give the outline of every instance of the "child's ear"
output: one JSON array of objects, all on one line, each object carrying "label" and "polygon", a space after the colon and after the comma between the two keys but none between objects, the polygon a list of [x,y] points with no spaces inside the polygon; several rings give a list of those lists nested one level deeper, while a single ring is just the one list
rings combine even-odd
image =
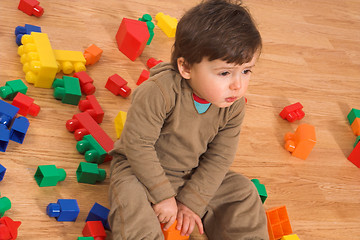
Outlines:
[{"label": "child's ear", "polygon": [[181,57],[177,59],[177,63],[179,72],[182,77],[186,79],[190,79],[190,67],[189,65],[183,57]]}]

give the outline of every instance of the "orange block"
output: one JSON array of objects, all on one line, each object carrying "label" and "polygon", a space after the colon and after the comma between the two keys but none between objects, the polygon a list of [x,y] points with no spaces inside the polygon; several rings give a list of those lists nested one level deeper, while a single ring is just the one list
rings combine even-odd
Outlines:
[{"label": "orange block", "polygon": [[84,56],[86,60],[86,65],[91,65],[99,61],[100,58],[103,52],[103,50],[96,46],[97,45],[91,44],[84,52]]},{"label": "orange block", "polygon": [[189,238],[189,236],[183,236],[181,235],[179,230],[176,229],[177,222],[176,220],[167,231],[164,231],[163,228],[165,225],[166,224],[161,224],[162,231],[164,235],[165,239],[166,240],[188,240]]},{"label": "orange block", "polygon": [[279,239],[284,236],[292,233],[292,229],[290,223],[286,208],[285,206],[280,206],[282,207],[278,207],[270,209],[266,211],[269,237],[270,240],[274,240]]},{"label": "orange block", "polygon": [[352,124],[351,123],[351,127],[353,131],[356,136],[360,136],[360,118],[355,118]]},{"label": "orange block", "polygon": [[301,124],[294,133],[287,133],[285,136],[285,149],[286,149],[291,152],[293,156],[300,158],[305,160],[308,156],[312,150],[316,143],[316,140],[315,127],[309,124]]}]

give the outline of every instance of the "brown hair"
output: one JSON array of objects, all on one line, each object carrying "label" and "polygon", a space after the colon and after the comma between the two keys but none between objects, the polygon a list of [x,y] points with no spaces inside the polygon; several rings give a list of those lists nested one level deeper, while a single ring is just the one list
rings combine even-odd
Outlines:
[{"label": "brown hair", "polygon": [[261,50],[262,42],[260,34],[248,10],[242,6],[240,1],[224,0],[207,0],[194,7],[185,13],[178,23],[176,33],[175,40],[172,51],[171,63],[178,72],[177,61],[178,58],[183,57],[187,64],[191,65],[195,63],[199,63],[204,57],[208,57],[209,61],[220,59],[230,63],[242,64],[251,61],[257,50]]}]

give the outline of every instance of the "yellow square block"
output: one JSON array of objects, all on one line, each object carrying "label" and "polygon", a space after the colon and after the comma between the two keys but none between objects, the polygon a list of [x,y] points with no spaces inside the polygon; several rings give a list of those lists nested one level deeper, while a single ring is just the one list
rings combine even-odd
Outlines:
[{"label": "yellow square block", "polygon": [[114,121],[115,125],[116,132],[117,136],[117,138],[120,138],[121,134],[123,130],[127,115],[127,112],[121,111],[120,111],[117,116],[116,116]]},{"label": "yellow square block", "polygon": [[176,30],[177,24],[178,23],[177,19],[168,15],[164,15],[164,13],[160,12],[155,16],[156,21],[157,19],[157,24],[168,37],[175,37]]},{"label": "yellow square block", "polygon": [[23,71],[26,73],[25,78],[27,82],[34,84],[35,87],[47,88],[51,88],[53,82],[55,78],[58,68],[48,36],[44,33],[32,32],[31,35],[23,35],[22,40],[23,45],[18,48],[18,53],[21,58],[20,60],[23,65]]},{"label": "yellow square block", "polygon": [[78,72],[82,71],[86,71],[86,66],[85,68],[86,60],[82,52],[78,51],[58,50],[53,50],[55,57],[56,60],[59,68],[58,71],[63,71],[64,74],[71,74],[73,71]]}]

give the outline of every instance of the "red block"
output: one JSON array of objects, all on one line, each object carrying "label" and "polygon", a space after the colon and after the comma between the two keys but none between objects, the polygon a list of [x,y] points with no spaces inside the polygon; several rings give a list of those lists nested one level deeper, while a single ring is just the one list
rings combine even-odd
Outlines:
[{"label": "red block", "polygon": [[36,0],[20,0],[18,7],[18,9],[22,11],[30,16],[34,15],[37,17],[38,17],[42,16],[44,11],[42,7],[39,6],[40,3]]},{"label": "red block", "polygon": [[96,89],[94,85],[93,86],[93,82],[94,80],[84,71],[80,71],[82,72],[77,72],[72,76],[78,78],[79,80],[81,91],[83,93],[86,95],[89,95],[94,94],[94,93]]},{"label": "red block", "polygon": [[15,97],[13,100],[12,105],[18,107],[19,109],[18,113],[24,116],[28,116],[26,115],[28,114],[32,116],[37,116],[40,110],[40,106],[36,104],[32,103],[35,101],[32,98],[19,92]]},{"label": "red block", "polygon": [[11,218],[7,217],[4,217],[0,218],[0,240],[13,240],[17,238],[17,230],[21,224],[21,222],[19,221],[13,221]]},{"label": "red block", "polygon": [[284,119],[286,119],[290,122],[294,122],[296,120],[301,120],[305,115],[305,114],[302,110],[303,107],[300,102],[297,102],[297,103],[287,106],[281,111],[279,115]]},{"label": "red block", "polygon": [[349,156],[348,159],[350,161],[359,168],[360,168],[360,141],[355,147]]},{"label": "red block", "polygon": [[84,112],[88,112],[95,121],[99,124],[103,121],[104,113],[104,112],[94,95],[88,95],[85,100],[81,100],[78,105],[80,111]]},{"label": "red block", "polygon": [[148,79],[150,75],[150,72],[146,70],[143,70],[136,84],[139,85]]},{"label": "red block", "polygon": [[86,50],[85,48],[84,54],[83,54],[86,60],[86,65],[91,65],[99,61],[100,58],[102,54],[103,50],[96,46],[97,45],[91,44]]},{"label": "red block", "polygon": [[82,233],[84,237],[93,237],[94,239],[95,240],[105,240],[106,238],[106,233],[104,229],[103,225],[101,221],[87,221]]},{"label": "red block", "polygon": [[119,50],[131,60],[134,61],[139,56],[140,56],[144,49],[150,36],[146,23],[141,21],[123,18],[117,33],[116,38]]},{"label": "red block", "polygon": [[157,60],[154,58],[149,58],[147,62],[147,67],[150,69],[160,63],[164,61],[160,60]]},{"label": "red block", "polygon": [[115,95],[120,95],[125,98],[129,96],[131,92],[131,90],[127,85],[128,82],[123,79],[123,78],[116,74],[113,75],[109,77],[105,87]]}]

